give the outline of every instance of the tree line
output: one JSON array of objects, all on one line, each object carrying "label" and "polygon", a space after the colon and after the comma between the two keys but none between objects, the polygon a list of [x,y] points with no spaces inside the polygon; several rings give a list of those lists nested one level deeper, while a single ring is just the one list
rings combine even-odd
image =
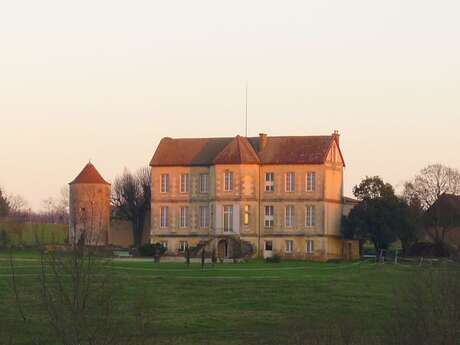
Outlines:
[{"label": "tree line", "polygon": [[445,256],[454,254],[458,249],[453,247],[448,241],[449,233],[460,227],[460,197],[460,171],[436,163],[425,168],[416,176],[412,180],[405,183],[402,195],[396,195],[394,187],[390,184],[383,181],[379,176],[367,177],[354,187],[353,194],[359,200],[359,204],[351,210],[348,216],[344,217],[342,225],[342,233],[345,238],[359,240],[361,250],[366,241],[372,242],[378,254],[389,249],[390,245],[399,239],[401,243],[403,254],[407,254],[417,243],[429,241],[436,247],[439,255]]}]

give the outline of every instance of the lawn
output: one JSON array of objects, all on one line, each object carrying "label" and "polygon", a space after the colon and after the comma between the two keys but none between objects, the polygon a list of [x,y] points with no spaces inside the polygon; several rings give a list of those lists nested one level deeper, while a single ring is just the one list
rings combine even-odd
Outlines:
[{"label": "lawn", "polygon": [[[210,264],[202,271],[200,264],[193,264],[188,269],[184,263],[172,263],[166,262],[158,264],[142,261],[118,260],[113,262],[113,271],[119,286],[118,291],[122,304],[120,314],[130,321],[129,306],[141,297],[151,304],[156,314],[155,326],[160,339],[175,339],[173,343],[180,342],[186,344],[202,344],[204,338],[211,344],[245,344],[257,341],[268,342],[288,336],[291,326],[299,322],[322,325],[346,317],[352,318],[369,337],[381,335],[391,316],[394,291],[402,288],[409,276],[421,268],[414,266],[387,264],[382,265],[369,262],[317,263],[301,261],[284,261],[278,264],[268,264],[262,261],[252,261],[247,263],[219,264],[213,268]],[[11,322],[17,313],[11,299],[9,259],[7,253],[0,253],[0,300],[9,301],[3,305],[6,312],[0,313],[0,321]],[[20,283],[32,287],[38,283],[35,274],[39,267],[36,254],[32,252],[15,253],[18,277]],[[34,327],[38,327],[42,321],[38,320]]]},{"label": "lawn", "polygon": [[35,245],[37,242],[45,244],[63,244],[67,236],[68,229],[68,225],[62,224],[35,224],[27,223],[21,224],[9,222],[0,223],[0,241],[5,241],[2,237],[6,235],[10,244],[17,245],[21,244],[24,245]]}]

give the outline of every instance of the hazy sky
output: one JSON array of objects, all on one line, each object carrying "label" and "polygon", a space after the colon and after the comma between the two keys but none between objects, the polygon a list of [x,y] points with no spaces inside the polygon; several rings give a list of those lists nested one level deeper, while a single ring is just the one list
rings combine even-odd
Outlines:
[{"label": "hazy sky", "polygon": [[398,0],[206,1],[111,1],[15,0],[0,3],[0,184],[9,192],[23,195],[35,209],[39,209],[44,198],[58,195],[60,189],[75,177],[90,158],[105,177],[110,181],[126,167],[133,169],[147,165],[161,137],[231,136],[244,133],[244,83],[249,81],[249,134],[291,135],[330,134],[336,128],[342,133],[342,148],[346,161],[346,194],[363,176],[377,174],[398,187],[428,163],[437,161],[460,169],[460,0]]}]

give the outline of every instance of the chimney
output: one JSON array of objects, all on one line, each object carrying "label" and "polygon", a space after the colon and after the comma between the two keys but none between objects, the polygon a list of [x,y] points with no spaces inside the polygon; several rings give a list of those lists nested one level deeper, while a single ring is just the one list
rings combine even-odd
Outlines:
[{"label": "chimney", "polygon": [[338,130],[334,130],[333,135],[332,135],[335,139],[337,143],[338,146],[340,146],[340,134]]},{"label": "chimney", "polygon": [[259,152],[262,152],[264,149],[267,143],[267,134],[263,133],[260,133],[259,136]]}]

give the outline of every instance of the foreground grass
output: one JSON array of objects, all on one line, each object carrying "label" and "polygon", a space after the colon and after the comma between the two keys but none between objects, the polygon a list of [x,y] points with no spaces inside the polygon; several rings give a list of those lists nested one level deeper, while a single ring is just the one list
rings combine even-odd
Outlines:
[{"label": "foreground grass", "polygon": [[[391,316],[394,291],[402,288],[408,277],[418,271],[419,267],[387,264],[383,265],[362,262],[348,263],[316,263],[300,261],[285,261],[279,264],[267,264],[261,261],[252,261],[248,263],[207,265],[203,271],[199,264],[192,264],[188,269],[184,263],[160,263],[119,260],[112,263],[112,270],[117,282],[117,296],[121,306],[117,313],[128,324],[133,321],[129,306],[142,299],[151,307],[155,315],[155,328],[159,339],[178,339],[185,344],[202,344],[205,339],[213,344],[244,344],[256,341],[273,341],[288,336],[292,325],[300,321],[304,323],[323,325],[344,317],[350,317],[370,337],[381,335]],[[8,255],[4,252],[0,257],[0,300],[6,301],[2,306],[0,322],[13,323],[18,315],[12,296]],[[27,252],[14,254],[18,283],[29,288],[37,286],[37,273],[40,266],[36,253]],[[37,320],[31,327],[45,327],[45,321]],[[27,343],[27,339],[18,335],[18,342]]]}]

